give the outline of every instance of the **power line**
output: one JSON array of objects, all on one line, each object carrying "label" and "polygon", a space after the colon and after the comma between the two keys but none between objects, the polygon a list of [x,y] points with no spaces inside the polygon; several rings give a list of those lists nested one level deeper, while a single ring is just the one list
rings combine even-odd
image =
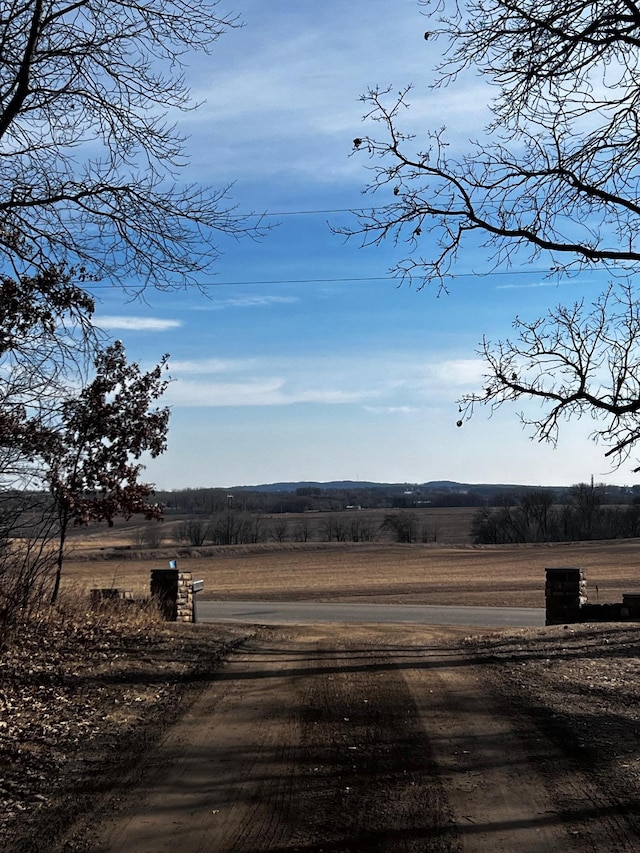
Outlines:
[{"label": "power line", "polygon": [[[388,282],[399,286],[403,281],[402,276],[386,276],[371,276],[349,277],[284,279],[230,281],[226,280],[218,281],[214,280],[203,282],[196,282],[184,285],[180,284],[175,285],[177,289],[184,287],[204,288],[217,287],[254,286],[298,284],[344,284],[361,282]],[[535,276],[543,278],[549,273],[544,270],[513,270],[509,271],[474,272],[451,274],[446,277],[445,281],[453,281],[470,278],[482,278]],[[106,283],[94,283],[89,289],[101,289],[114,287],[114,285]],[[415,274],[414,279],[421,279],[420,275]]]},{"label": "power line", "polygon": [[266,211],[263,213],[240,214],[240,216],[295,216],[312,215],[329,214],[343,213],[358,214],[362,212],[377,210],[373,207],[365,207],[363,208],[330,209],[287,211]]},{"label": "power line", "polygon": [[[398,284],[401,280],[388,276],[365,276],[360,277],[319,278],[301,279],[246,280],[240,281],[218,281],[196,282],[184,284],[175,284],[176,288],[186,287],[199,288],[252,285],[310,284],[318,284],[385,281]],[[114,285],[105,282],[93,284],[89,289],[102,289],[114,287]]]},{"label": "power line", "polygon": [[[318,215],[347,213],[357,216],[377,211],[382,212],[390,206],[397,207],[401,207],[403,203],[390,201],[377,206],[368,206],[344,208],[283,211],[272,211],[268,210],[261,212],[257,212],[253,211],[249,213],[243,212],[238,213],[239,218],[252,217],[277,217]],[[494,201],[485,201],[481,203],[483,208],[499,210],[501,207],[501,203]],[[514,195],[504,197],[504,202],[512,201],[519,197]],[[416,210],[414,215],[421,216],[420,210]]]}]

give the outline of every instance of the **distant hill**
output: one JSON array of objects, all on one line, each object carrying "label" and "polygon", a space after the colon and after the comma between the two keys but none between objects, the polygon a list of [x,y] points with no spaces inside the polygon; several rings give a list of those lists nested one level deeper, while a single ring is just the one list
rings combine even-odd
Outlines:
[{"label": "distant hill", "polygon": [[432,491],[436,490],[451,491],[466,493],[493,491],[507,491],[511,490],[519,492],[526,490],[540,488],[563,489],[567,487],[544,487],[510,484],[471,484],[445,480],[420,483],[385,483],[366,481],[340,480],[327,482],[311,481],[283,482],[266,484],[229,487],[235,490],[243,490],[257,492],[276,492],[293,493],[300,489],[343,490],[379,489],[386,491]]},{"label": "distant hill", "polygon": [[[235,512],[277,513],[336,512],[355,507],[371,509],[403,509],[433,507],[467,507],[517,505],[525,494],[539,491],[549,493],[553,504],[570,504],[572,497],[572,486],[543,487],[531,485],[496,483],[464,483],[448,480],[427,481],[422,483],[385,483],[369,481],[335,480],[326,482],[314,481],[284,481],[263,484],[212,488],[186,489],[168,492],[156,491],[156,497],[169,511],[210,515],[223,514],[228,518],[232,506]],[[609,485],[601,487],[596,484],[599,502],[611,505],[622,505],[640,502],[640,485],[628,486]],[[229,495],[237,500],[229,502]]]},{"label": "distant hill", "polygon": [[295,492],[299,489],[306,489],[311,488],[327,490],[369,489],[380,488],[387,489],[406,488],[406,484],[390,484],[362,481],[343,480],[339,481],[322,482],[314,481],[282,482],[249,486],[231,487],[249,491],[266,492],[283,492],[290,493]]}]

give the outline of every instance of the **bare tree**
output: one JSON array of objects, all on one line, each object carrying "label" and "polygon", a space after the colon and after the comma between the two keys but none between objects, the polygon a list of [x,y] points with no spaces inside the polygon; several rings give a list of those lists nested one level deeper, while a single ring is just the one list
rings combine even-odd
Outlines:
[{"label": "bare tree", "polygon": [[401,543],[413,543],[418,539],[419,531],[418,519],[415,513],[410,511],[386,514],[380,526],[380,532],[385,533],[392,534],[394,541]]},{"label": "bare tree", "polygon": [[196,50],[208,53],[222,32],[239,24],[235,18],[217,14],[218,0],[122,0],[26,0],[1,4],[0,19],[0,257],[19,274],[62,264],[84,269],[93,278],[111,278],[138,288],[151,281],[159,287],[186,283],[217,259],[216,237],[222,233],[237,236],[251,230],[225,201],[226,191],[180,185],[177,175],[186,162],[183,138],[173,125],[176,113],[195,107],[183,77],[188,55]]},{"label": "bare tree", "polygon": [[539,441],[556,442],[560,423],[564,420],[588,416],[594,419],[593,438],[607,448],[605,454],[617,467],[628,458],[640,436],[640,302],[634,298],[630,285],[610,289],[591,306],[582,301],[568,308],[561,306],[548,312],[546,317],[530,322],[517,318],[513,325],[518,337],[494,343],[484,339],[482,354],[488,367],[485,386],[482,391],[464,396],[460,401],[461,415],[459,426],[469,417],[479,403],[493,407],[523,399],[540,404],[536,414],[520,413],[521,420]]},{"label": "bare tree", "polygon": [[[183,76],[192,52],[209,52],[222,32],[239,24],[236,18],[217,14],[218,0],[165,0],[109,2],[105,0],[26,0],[1,4],[0,23],[0,489],[21,489],[25,507],[31,507],[25,489],[42,484],[45,475],[62,514],[56,521],[62,531],[68,522],[80,520],[94,480],[93,508],[107,520],[118,503],[125,512],[144,503],[142,491],[134,501],[132,478],[106,484],[96,471],[89,473],[89,455],[103,461],[106,478],[123,462],[113,432],[101,436],[93,424],[94,447],[87,451],[86,436],[72,430],[66,419],[80,416],[81,397],[75,397],[93,357],[107,357],[92,323],[94,304],[85,284],[101,279],[117,282],[137,292],[150,283],[159,288],[186,285],[218,258],[215,242],[221,234],[236,236],[256,232],[226,202],[226,190],[185,186],[178,175],[187,162],[183,139],[174,124],[176,115],[195,107]],[[51,530],[43,519],[35,543],[42,543]],[[101,400],[105,429],[113,427],[106,402]],[[166,426],[150,430],[148,451]],[[137,437],[130,448],[135,458]],[[100,397],[95,381],[90,388]],[[135,465],[128,472],[135,479]]]},{"label": "bare tree", "polygon": [[281,515],[279,517],[272,519],[269,529],[269,535],[272,540],[278,543],[282,543],[287,539],[289,532],[289,520]]},{"label": "bare tree", "polygon": [[242,513],[238,519],[239,536],[238,537],[239,542],[243,544],[255,544],[265,540],[267,532],[265,528],[265,521],[264,517],[258,514]]},{"label": "bare tree", "polygon": [[349,529],[349,533],[351,541],[356,542],[367,542],[372,541],[376,538],[377,530],[370,518],[363,518],[357,517],[350,520]]},{"label": "bare tree", "polygon": [[409,106],[409,89],[374,88],[364,98],[368,118],[382,126],[383,134],[354,139],[354,148],[368,153],[374,161],[374,179],[366,189],[381,201],[373,211],[362,210],[359,225],[344,233],[361,235],[366,244],[389,238],[408,244],[408,257],[399,261],[394,272],[405,278],[436,282],[443,288],[454,274],[459,254],[468,244],[483,245],[492,268],[522,261],[528,256],[546,261],[549,273],[593,268],[593,264],[635,272],[640,266],[640,135],[638,131],[640,80],[637,52],[640,41],[640,7],[626,0],[541,0],[469,0],[464,4],[452,4],[447,14],[443,3],[433,2],[427,39],[444,41],[443,58],[435,77],[434,87],[453,85],[465,71],[472,71],[492,85],[491,118],[485,134],[470,144],[468,154],[457,154],[444,128],[431,128],[420,142],[403,128],[403,117]]},{"label": "bare tree", "polygon": [[596,487],[592,479],[590,484],[581,483],[572,487],[569,497],[569,505],[573,512],[573,518],[576,531],[575,538],[582,539],[600,538],[603,532],[599,529],[602,519],[602,499],[601,490]]},{"label": "bare tree", "polygon": [[293,535],[294,541],[301,542],[305,542],[309,541],[311,534],[311,526],[308,519],[304,517],[299,519],[294,526]]},{"label": "bare tree", "polygon": [[520,500],[520,510],[523,515],[526,527],[531,533],[532,540],[536,542],[544,542],[549,540],[550,530],[552,523],[554,496],[553,492],[541,489],[537,489],[523,494]]},{"label": "bare tree", "polygon": [[194,518],[183,522],[176,528],[176,534],[178,541],[195,547],[199,547],[203,545],[211,534],[210,523],[204,520]]}]

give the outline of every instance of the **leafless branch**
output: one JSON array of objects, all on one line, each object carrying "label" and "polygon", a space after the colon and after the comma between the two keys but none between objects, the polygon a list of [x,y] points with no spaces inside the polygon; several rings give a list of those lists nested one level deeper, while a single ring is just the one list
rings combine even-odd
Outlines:
[{"label": "leafless branch", "polygon": [[488,369],[482,391],[464,396],[460,402],[462,417],[460,423],[469,419],[479,403],[495,408],[506,402],[529,401],[538,404],[543,411],[538,418],[522,413],[521,420],[531,429],[534,439],[556,443],[560,423],[571,418],[591,417],[598,423],[591,436],[606,447],[606,455],[617,467],[629,457],[640,436],[640,302],[634,298],[632,287],[627,285],[611,288],[591,306],[582,301],[568,308],[561,306],[548,312],[547,316],[532,323],[516,318],[513,325],[517,338],[492,343],[485,338],[480,352]]},{"label": "leafless branch", "polygon": [[9,264],[17,274],[54,263],[85,267],[92,276],[113,279],[140,289],[149,283],[162,288],[188,283],[219,258],[218,240],[223,236],[257,235],[261,224],[238,214],[228,200],[228,187],[217,190],[181,186],[176,176],[186,161],[183,140],[170,117],[194,107],[183,75],[189,52],[209,52],[222,32],[240,24],[236,18],[217,14],[218,0],[154,0],[148,3],[131,0],[26,0],[4,3],[0,11],[0,266]]}]

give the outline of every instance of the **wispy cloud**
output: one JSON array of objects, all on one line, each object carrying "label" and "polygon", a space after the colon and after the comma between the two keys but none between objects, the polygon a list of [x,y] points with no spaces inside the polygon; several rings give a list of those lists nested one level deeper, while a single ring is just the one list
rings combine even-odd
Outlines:
[{"label": "wispy cloud", "polygon": [[97,318],[98,325],[105,330],[149,331],[165,331],[179,327],[182,325],[181,321],[175,320],[156,318],[149,318],[125,316],[106,316]]},{"label": "wispy cloud", "polygon": [[168,403],[175,406],[220,407],[275,406],[284,406],[302,403],[336,405],[360,402],[368,397],[369,393],[362,391],[348,391],[332,388],[305,390],[288,387],[285,379],[278,377],[266,377],[268,378],[248,380],[244,382],[195,382],[187,380],[173,382],[165,395]]},{"label": "wispy cloud", "polygon": [[530,289],[552,287],[557,287],[559,286],[558,282],[552,281],[539,281],[532,283],[516,283],[496,285],[496,290]]},{"label": "wispy cloud", "polygon": [[171,371],[172,375],[178,374],[199,375],[211,375],[236,373],[254,369],[259,363],[259,359],[232,359],[209,358],[198,360],[171,360]]},{"label": "wispy cloud", "polygon": [[165,395],[166,402],[173,406],[220,407],[282,405],[285,401],[282,391],[284,380],[279,378],[266,378],[236,382],[195,382],[188,380],[179,380],[171,384]]},{"label": "wispy cloud", "polygon": [[[420,13],[400,14],[385,0],[369,0],[364,18],[361,4],[334,3],[330,10],[319,12],[315,5],[296,3],[278,16],[265,0],[245,0],[242,12],[246,27],[221,39],[212,58],[193,68],[195,99],[205,103],[189,117],[187,125],[195,166],[225,175],[287,178],[303,176],[311,184],[343,181],[348,176],[361,175],[361,159],[348,157],[351,140],[362,132],[360,95],[368,86],[393,84],[399,88],[416,79],[421,81],[437,49],[422,39]],[[266,32],[272,34],[274,16],[279,22],[277,37],[264,38]],[[438,127],[442,123],[441,110],[434,108]],[[486,103],[486,98],[473,99],[473,105]],[[217,157],[209,156],[213,145]]]},{"label": "wispy cloud", "polygon": [[279,305],[296,303],[300,301],[300,297],[290,296],[262,295],[233,297],[225,299],[213,299],[205,306],[199,305],[197,310],[202,310],[217,311],[232,308],[245,308],[268,307],[274,305]]},{"label": "wispy cloud", "polygon": [[374,356],[363,355],[347,358],[310,356],[292,359],[270,357],[246,359],[207,359],[171,363],[172,375],[177,378],[167,393],[167,401],[176,406],[219,407],[242,406],[284,406],[297,404],[360,405],[375,413],[406,413],[452,399],[463,389],[476,386],[482,377],[483,363],[478,359],[462,359],[436,360],[431,357],[420,358],[414,353],[378,353]]},{"label": "wispy cloud", "polygon": [[410,414],[419,411],[419,407],[405,405],[403,406],[370,406],[368,405],[364,407],[366,411],[375,414]]},{"label": "wispy cloud", "polygon": [[298,390],[291,393],[291,402],[302,402],[332,404],[338,404],[357,403],[378,395],[380,392],[373,389],[363,390],[345,390],[333,388],[320,388],[309,390]]},{"label": "wispy cloud", "polygon": [[426,382],[434,388],[458,388],[475,385],[481,380],[486,371],[485,363],[479,359],[454,359],[428,364],[425,371]]}]

